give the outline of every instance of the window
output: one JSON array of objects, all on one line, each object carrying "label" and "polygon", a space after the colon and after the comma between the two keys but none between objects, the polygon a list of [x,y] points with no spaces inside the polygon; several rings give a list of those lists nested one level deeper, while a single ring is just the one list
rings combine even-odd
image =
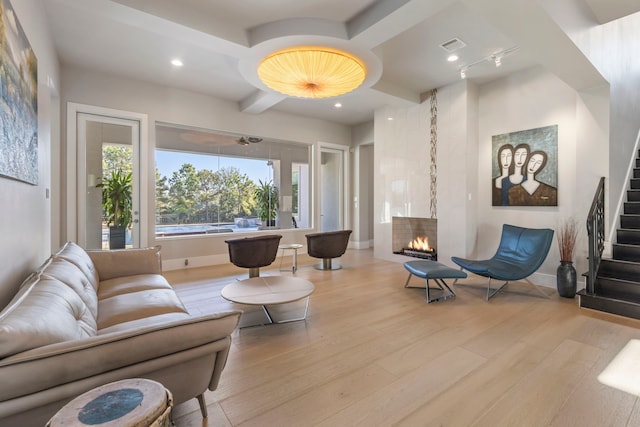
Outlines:
[{"label": "window", "polygon": [[280,229],[309,226],[309,146],[295,143],[267,141],[254,137],[244,137],[168,125],[156,125],[156,237],[163,237],[218,233],[234,233],[276,228]]}]

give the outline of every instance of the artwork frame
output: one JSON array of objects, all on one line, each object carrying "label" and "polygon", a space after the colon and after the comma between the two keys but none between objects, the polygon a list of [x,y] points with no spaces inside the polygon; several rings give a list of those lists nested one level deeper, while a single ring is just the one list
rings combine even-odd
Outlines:
[{"label": "artwork frame", "polygon": [[557,206],[558,194],[558,124],[497,135],[492,136],[492,206]]},{"label": "artwork frame", "polygon": [[0,0],[0,102],[2,106],[0,110],[0,176],[28,183],[37,186],[39,177],[38,162],[38,82],[37,59],[9,0]]}]

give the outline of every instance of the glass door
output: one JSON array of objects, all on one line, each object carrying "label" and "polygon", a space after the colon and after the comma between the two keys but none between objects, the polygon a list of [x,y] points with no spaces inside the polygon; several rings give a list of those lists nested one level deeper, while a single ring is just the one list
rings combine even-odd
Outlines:
[{"label": "glass door", "polygon": [[78,241],[87,249],[131,248],[140,247],[140,181],[139,177],[140,125],[138,121],[84,113],[79,113],[77,118],[78,140]]},{"label": "glass door", "polygon": [[320,231],[332,231],[342,229],[344,222],[344,174],[345,154],[344,150],[324,147],[320,147],[320,169],[319,173],[320,181]]}]

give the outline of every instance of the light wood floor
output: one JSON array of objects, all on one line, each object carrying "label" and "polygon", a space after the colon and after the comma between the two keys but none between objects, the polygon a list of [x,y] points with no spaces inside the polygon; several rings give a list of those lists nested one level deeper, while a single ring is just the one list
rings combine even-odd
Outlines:
[{"label": "light wood floor", "polygon": [[[514,284],[486,303],[483,278],[474,277],[463,281],[471,286],[455,286],[456,299],[426,305],[422,288],[403,288],[407,275],[401,264],[374,259],[370,250],[350,250],[341,259],[343,270],[321,272],[311,267],[317,260],[300,255],[297,276],[310,280],[316,285],[306,321],[239,329],[234,332],[232,349],[218,389],[206,394],[209,417],[203,421],[195,399],[173,408],[176,426],[563,426],[640,426],[640,405],[636,396],[599,383],[597,377],[629,340],[640,338],[640,322],[579,309],[576,300],[561,299],[553,289],[539,288],[552,297],[544,300],[529,284]],[[235,307],[220,297],[220,289],[238,276],[246,277],[246,271],[230,265],[168,272],[164,273],[193,312],[214,312]],[[261,274],[292,275],[291,271],[279,272],[279,259]],[[249,311],[243,321],[261,320],[261,313],[248,306]],[[413,277],[411,284],[421,286],[425,282]],[[302,310],[299,304],[291,310]]]}]

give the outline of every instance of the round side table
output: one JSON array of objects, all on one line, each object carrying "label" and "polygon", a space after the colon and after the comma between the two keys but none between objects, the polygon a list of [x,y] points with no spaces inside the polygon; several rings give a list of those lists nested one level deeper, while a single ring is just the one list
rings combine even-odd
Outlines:
[{"label": "round side table", "polygon": [[294,274],[297,270],[297,250],[303,247],[303,244],[283,244],[279,245],[279,249],[282,249],[282,252],[280,266],[280,271],[286,271],[282,269],[283,260],[286,250],[292,250],[293,252],[292,267],[292,271]]},{"label": "round side table", "polygon": [[170,415],[173,404],[172,394],[161,384],[155,381],[144,379],[126,379],[97,387],[77,397],[68,403],[49,420],[45,427],[75,426],[80,427],[99,425],[103,427],[167,427],[171,425]]}]

